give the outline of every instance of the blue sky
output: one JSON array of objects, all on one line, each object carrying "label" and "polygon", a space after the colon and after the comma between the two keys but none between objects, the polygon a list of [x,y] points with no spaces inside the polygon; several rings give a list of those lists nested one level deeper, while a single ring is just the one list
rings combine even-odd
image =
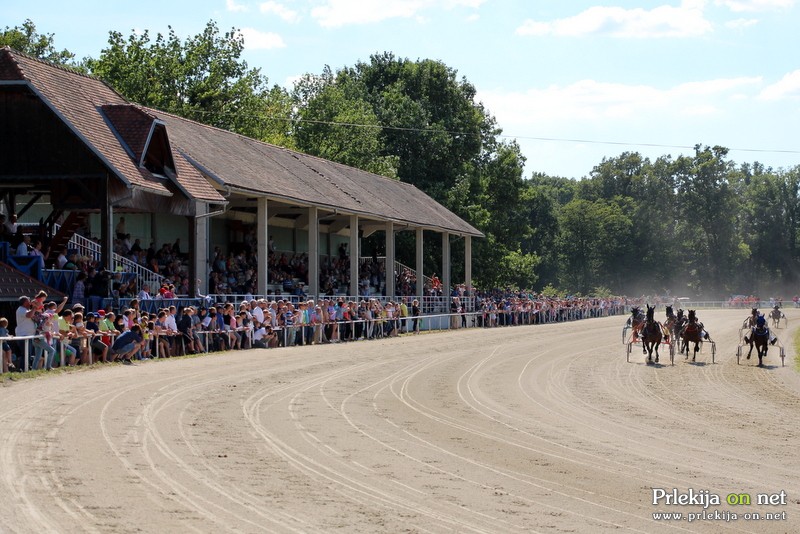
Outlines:
[{"label": "blue sky", "polygon": [[527,160],[526,177],[533,172],[576,178],[587,176],[602,159],[633,150],[647,156],[691,154],[695,143],[730,147],[730,158],[738,163],[758,161],[773,168],[800,166],[800,144],[796,129],[800,122],[800,13],[797,0],[663,0],[654,2],[558,0],[266,0],[120,1],[4,0],[0,13],[0,26],[17,26],[29,17],[41,32],[54,34],[57,47],[70,49],[80,57],[99,55],[112,29],[127,35],[133,30],[165,33],[171,24],[181,38],[199,33],[211,18],[223,29],[240,28],[245,38],[245,60],[276,83],[290,88],[293,80],[304,73],[320,73],[326,64],[335,70],[388,50],[398,57],[440,59],[477,87],[478,96],[510,139],[517,139]]}]

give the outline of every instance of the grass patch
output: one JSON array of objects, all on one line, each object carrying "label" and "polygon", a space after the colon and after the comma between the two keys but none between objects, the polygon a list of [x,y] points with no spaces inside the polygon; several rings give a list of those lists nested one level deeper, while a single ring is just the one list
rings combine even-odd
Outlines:
[{"label": "grass patch", "polygon": [[7,382],[16,382],[44,377],[48,377],[66,373],[82,372],[100,368],[111,364],[94,363],[90,366],[55,367],[49,371],[44,369],[34,370],[30,370],[26,372],[13,372],[0,374],[0,384]]}]

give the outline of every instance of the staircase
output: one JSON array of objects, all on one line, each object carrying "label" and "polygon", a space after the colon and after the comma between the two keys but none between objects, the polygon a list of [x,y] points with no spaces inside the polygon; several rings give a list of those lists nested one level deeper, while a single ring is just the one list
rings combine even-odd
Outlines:
[{"label": "staircase", "polygon": [[[129,259],[116,253],[112,253],[112,270],[117,271],[126,272],[135,274],[137,278],[137,288],[141,289],[145,284],[149,285],[151,294],[155,294],[161,286],[161,282],[165,279],[163,276],[132,261]],[[67,249],[76,250],[80,256],[86,256],[100,261],[101,255],[101,246],[97,243],[78,234],[74,234],[67,244]],[[59,228],[57,233],[61,233]]]},{"label": "staircase", "polygon": [[51,256],[56,257],[60,251],[69,244],[78,229],[84,226],[89,216],[88,212],[82,212],[72,211],[58,228],[52,239],[50,244]]}]

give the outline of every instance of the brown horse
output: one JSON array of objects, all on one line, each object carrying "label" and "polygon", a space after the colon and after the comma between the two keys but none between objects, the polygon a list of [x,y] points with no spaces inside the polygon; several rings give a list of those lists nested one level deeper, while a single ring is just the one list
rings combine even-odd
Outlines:
[{"label": "brown horse", "polygon": [[659,354],[658,349],[662,340],[663,332],[663,327],[660,322],[655,321],[654,316],[655,307],[648,304],[647,309],[646,318],[639,334],[643,347],[643,352],[648,355],[648,363],[652,362],[652,355],[654,348],[656,354],[655,363],[659,363]]},{"label": "brown horse", "polygon": [[770,340],[771,337],[769,329],[766,324],[766,320],[763,315],[759,315],[755,326],[751,329],[750,334],[744,337],[745,342],[750,344],[750,352],[748,352],[747,359],[750,358],[753,346],[755,345],[759,361],[758,367],[763,367],[763,358],[767,356],[768,347],[770,343],[774,344],[777,339]]},{"label": "brown horse", "polygon": [[776,329],[780,327],[780,321],[783,320],[785,325],[788,325],[788,321],[784,313],[780,309],[780,305],[775,305],[773,309],[770,313],[770,317],[773,325]]},{"label": "brown horse", "polygon": [[694,348],[692,361],[696,361],[696,356],[699,351],[699,346],[705,336],[706,340],[708,335],[704,333],[702,324],[698,321],[695,310],[689,310],[688,315],[688,321],[682,330],[680,336],[683,342],[680,353],[686,351],[686,359],[688,359],[689,351],[689,343],[694,343]]}]

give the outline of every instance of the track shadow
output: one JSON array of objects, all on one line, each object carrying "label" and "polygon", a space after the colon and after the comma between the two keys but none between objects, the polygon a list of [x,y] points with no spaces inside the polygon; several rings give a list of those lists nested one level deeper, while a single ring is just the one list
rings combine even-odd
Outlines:
[{"label": "track shadow", "polygon": [[703,367],[707,365],[710,365],[710,362],[702,361],[686,361],[687,364],[698,367]]}]

